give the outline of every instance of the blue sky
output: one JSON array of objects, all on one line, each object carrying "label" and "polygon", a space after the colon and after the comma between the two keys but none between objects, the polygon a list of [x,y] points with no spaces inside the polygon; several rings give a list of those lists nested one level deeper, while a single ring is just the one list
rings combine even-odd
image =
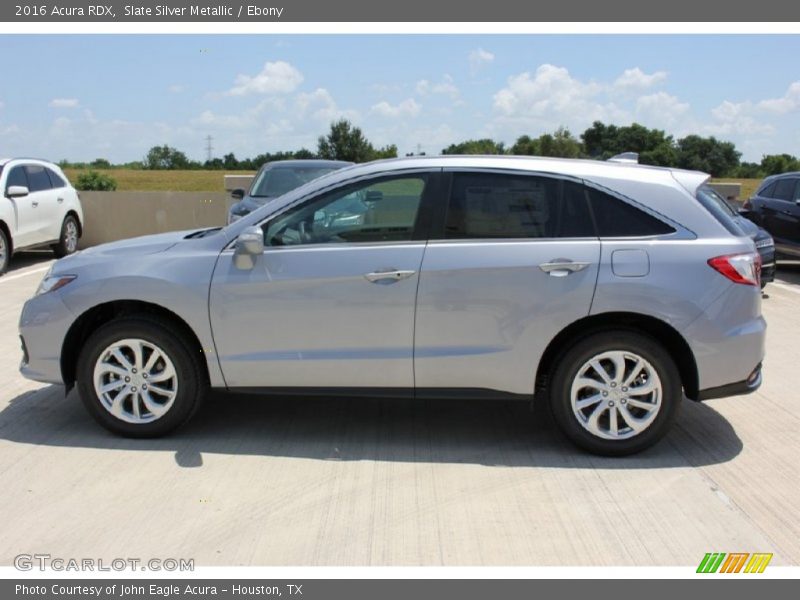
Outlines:
[{"label": "blue sky", "polygon": [[680,35],[378,35],[217,35],[0,35],[4,85],[0,89],[0,155],[34,155],[52,159],[89,160],[102,156],[116,162],[141,159],[152,145],[167,143],[198,159],[205,159],[205,137],[211,134],[217,157],[231,151],[241,158],[268,151],[316,148],[316,140],[336,117],[350,118],[377,145],[396,143],[401,153],[422,149],[434,154],[453,141],[488,136],[511,144],[521,134],[538,135],[564,125],[578,135],[595,119],[622,125],[635,121],[676,134],[700,133],[734,141],[746,160],[759,160],[762,154],[786,152],[800,156],[800,36]]}]

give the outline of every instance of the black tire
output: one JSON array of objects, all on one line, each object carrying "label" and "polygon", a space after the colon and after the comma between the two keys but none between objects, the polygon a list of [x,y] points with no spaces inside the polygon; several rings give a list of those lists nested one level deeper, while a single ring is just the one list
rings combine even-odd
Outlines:
[{"label": "black tire", "polygon": [[71,227],[75,227],[74,231],[79,235],[80,230],[80,226],[76,218],[71,215],[67,215],[63,221],[60,235],[59,242],[52,246],[53,252],[58,259],[69,255],[73,253],[77,250],[77,237],[75,240],[73,245],[69,238],[69,232]]},{"label": "black tire", "polygon": [[[580,447],[592,453],[607,456],[622,456],[634,454],[651,447],[667,433],[678,412],[683,395],[680,374],[673,359],[663,346],[651,337],[632,331],[621,330],[596,333],[581,340],[564,352],[556,363],[552,376],[549,397],[550,407],[557,425],[570,440]],[[633,354],[645,359],[655,371],[661,383],[660,407],[653,419],[643,431],[625,439],[607,439],[590,431],[581,422],[573,409],[571,399],[572,383],[584,366],[593,358],[605,352],[616,351]],[[610,401],[614,393],[626,388],[616,388],[610,392]],[[631,401],[625,397],[616,401],[624,404]],[[597,405],[609,405],[604,397]],[[590,405],[585,411],[592,412],[595,405]],[[614,417],[618,425],[621,421]]]},{"label": "black tire", "polygon": [[[208,383],[201,352],[172,321],[149,315],[138,315],[118,319],[103,325],[88,338],[79,355],[76,374],[79,394],[86,409],[99,423],[112,432],[126,437],[147,438],[162,436],[183,425],[198,409],[208,390]],[[177,379],[177,394],[165,414],[149,422],[130,423],[110,413],[96,393],[94,382],[94,368],[102,354],[113,343],[130,338],[137,338],[155,346],[168,357],[174,367]]]},{"label": "black tire", "polygon": [[7,271],[11,258],[12,249],[10,241],[4,230],[0,227],[0,277]]}]

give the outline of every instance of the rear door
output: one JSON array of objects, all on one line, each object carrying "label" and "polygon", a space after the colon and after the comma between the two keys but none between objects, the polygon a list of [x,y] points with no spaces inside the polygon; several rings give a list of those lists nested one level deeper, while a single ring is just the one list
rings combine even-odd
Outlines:
[{"label": "rear door", "polygon": [[585,195],[576,183],[549,176],[513,171],[472,171],[454,170],[446,172],[451,179],[450,192],[437,223],[423,260],[417,303],[414,355],[415,382],[419,393],[435,393],[443,388],[463,388],[500,391],[517,394],[533,394],[536,366],[549,341],[566,326],[589,314],[598,271],[601,244],[595,234]]}]

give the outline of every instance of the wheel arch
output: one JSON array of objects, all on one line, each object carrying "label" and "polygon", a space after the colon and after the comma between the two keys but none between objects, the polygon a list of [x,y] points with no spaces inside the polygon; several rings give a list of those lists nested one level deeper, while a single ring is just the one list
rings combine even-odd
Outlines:
[{"label": "wheel arch", "polygon": [[587,316],[566,327],[551,340],[542,356],[537,369],[535,390],[537,394],[547,387],[553,370],[561,356],[579,339],[595,333],[614,330],[624,330],[647,334],[662,344],[675,362],[681,377],[681,382],[687,397],[692,400],[698,400],[699,384],[698,372],[693,352],[684,338],[677,330],[667,323],[654,317],[638,313],[624,312],[610,312]]},{"label": "wheel arch", "polygon": [[[62,344],[60,364],[63,382],[69,390],[75,385],[78,358],[82,345],[96,329],[120,317],[139,315],[146,315],[156,316],[174,323],[178,330],[200,353],[204,354],[203,346],[198,337],[193,330],[183,318],[163,306],[139,300],[115,300],[99,304],[85,311],[73,322],[66,335]],[[207,380],[209,376],[207,363],[205,357],[199,361]]]},{"label": "wheel arch", "polygon": [[78,238],[82,237],[83,231],[83,224],[80,217],[77,212],[73,209],[69,209],[65,215],[65,219],[68,217],[72,216],[75,220],[78,226]]},{"label": "wheel arch", "polygon": [[9,253],[9,258],[13,253],[14,251],[13,238],[11,234],[10,228],[6,222],[2,219],[0,219],[0,228],[5,234],[8,241],[9,247],[8,249]]}]

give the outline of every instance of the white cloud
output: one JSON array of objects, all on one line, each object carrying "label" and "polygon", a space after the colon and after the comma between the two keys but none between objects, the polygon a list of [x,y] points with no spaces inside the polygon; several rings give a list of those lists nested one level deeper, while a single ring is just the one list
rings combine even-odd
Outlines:
[{"label": "white cloud", "polygon": [[176,94],[182,93],[184,90],[184,86],[179,84],[175,84],[168,86],[168,88],[167,89],[169,93]]},{"label": "white cloud", "polygon": [[639,97],[636,101],[636,114],[638,119],[650,126],[657,126],[663,129],[672,127],[679,123],[688,113],[690,109],[690,104],[680,101],[677,97],[662,91],[656,93]]},{"label": "white cloud", "polygon": [[646,74],[640,68],[636,67],[635,68],[627,69],[614,81],[613,87],[621,91],[634,91],[646,89],[651,87],[666,80],[668,74],[664,71],[657,71],[651,74]]},{"label": "white cloud", "polygon": [[333,97],[327,89],[323,88],[319,88],[309,93],[299,93],[295,100],[294,105],[300,117],[304,117],[309,116],[313,119],[327,123],[340,118],[345,118],[351,120],[357,119],[359,115],[356,111],[352,110],[341,109],[337,104]]},{"label": "white cloud", "polygon": [[409,98],[396,105],[392,105],[386,101],[380,102],[372,106],[370,111],[382,117],[388,118],[415,117],[420,113],[422,107],[415,99]]},{"label": "white cloud", "polygon": [[783,97],[775,99],[769,99],[763,100],[758,103],[758,107],[767,111],[781,115],[800,110],[800,81],[794,81],[789,87]]},{"label": "white cloud", "polygon": [[460,99],[460,89],[455,85],[454,80],[450,75],[445,74],[440,82],[433,83],[426,79],[420,80],[415,84],[415,90],[418,95],[423,96],[431,94],[445,95],[455,102]]},{"label": "white cloud", "polygon": [[284,61],[266,62],[261,71],[254,76],[240,74],[236,77],[234,86],[226,94],[233,96],[241,96],[251,94],[261,94],[270,95],[291,93],[303,82],[304,76],[294,66]]},{"label": "white cloud", "polygon": [[480,69],[494,61],[495,55],[492,53],[481,48],[477,48],[469,53],[469,60],[470,70],[472,74],[477,73]]},{"label": "white cloud", "polygon": [[758,112],[755,105],[750,101],[736,103],[726,100],[711,110],[712,122],[701,125],[698,129],[703,133],[719,136],[743,136],[772,135],[776,129],[770,124],[758,120]]},{"label": "white cloud", "polygon": [[53,108],[76,108],[80,105],[78,99],[74,98],[55,98],[50,101],[49,106]]},{"label": "white cloud", "polygon": [[534,74],[526,72],[510,77],[507,86],[494,94],[493,101],[495,110],[505,116],[546,118],[555,117],[571,120],[580,115],[591,119],[605,117],[605,112],[595,98],[603,89],[601,85],[593,82],[584,83],[572,77],[566,68],[545,64],[539,67]]}]

